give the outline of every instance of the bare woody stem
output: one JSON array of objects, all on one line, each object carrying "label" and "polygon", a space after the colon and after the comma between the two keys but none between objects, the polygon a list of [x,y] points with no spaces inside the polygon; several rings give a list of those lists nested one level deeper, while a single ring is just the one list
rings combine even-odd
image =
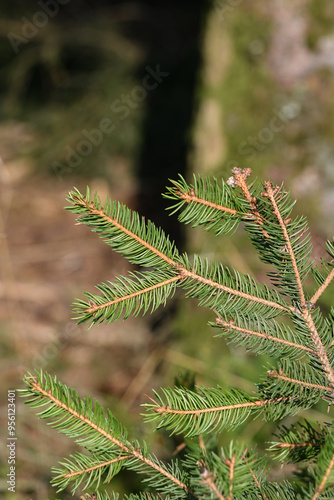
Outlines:
[{"label": "bare woody stem", "polygon": [[[103,429],[97,425],[87,417],[74,410],[54,396],[51,392],[43,389],[39,383],[31,380],[30,383],[33,390],[52,402],[55,405],[62,408],[67,412],[99,433],[109,440],[123,452],[135,458],[156,470],[182,489],[188,494],[195,498],[197,498],[190,488],[170,473],[151,460],[147,458],[138,450],[132,449]],[[30,378],[34,380],[34,377]]]},{"label": "bare woody stem", "polygon": [[316,303],[319,298],[329,285],[334,278],[334,268],[333,268],[328,275],[324,281],[324,282],[318,289],[315,293],[310,300],[310,302],[313,306]]},{"label": "bare woody stem", "polygon": [[232,500],[233,498],[233,492],[232,494],[233,487],[233,483],[235,464],[235,462],[236,458],[234,453],[231,458],[231,460],[226,461],[225,459],[225,462],[228,466],[230,470],[229,475],[230,486],[229,489],[229,495],[227,500]]},{"label": "bare woody stem", "polygon": [[[263,221],[261,216],[257,209],[256,204],[256,199],[251,194],[246,183],[246,179],[251,173],[251,169],[246,169],[242,170],[237,168],[237,169],[232,170],[236,183],[242,191],[246,200],[250,204],[251,213],[254,217],[260,227],[263,226]],[[262,232],[265,237],[269,238],[268,232],[262,228]]]},{"label": "bare woody stem", "polygon": [[321,482],[312,498],[312,500],[316,500],[323,491],[325,487],[327,481],[334,467],[334,454],[329,464],[325,474]]},{"label": "bare woody stem", "polygon": [[[314,443],[310,442],[298,443],[289,443],[285,442],[283,443],[279,443],[275,445],[277,449],[278,448],[282,448],[281,449],[285,448],[289,448],[289,450],[292,450],[297,448],[310,447],[315,447]],[[318,447],[320,448],[320,444]]]},{"label": "bare woody stem", "polygon": [[218,489],[212,478],[210,473],[208,471],[204,471],[206,472],[202,474],[202,480],[214,494],[219,500],[225,500],[225,498],[222,494]]},{"label": "bare woody stem", "polygon": [[316,355],[316,352],[312,349],[303,345],[299,344],[283,339],[269,335],[265,333],[251,330],[241,327],[239,327],[232,322],[228,322],[218,317],[216,319],[216,324],[221,325],[227,330],[233,330],[237,332],[241,332],[247,334],[245,335],[261,338],[268,340],[272,342],[280,343],[289,347],[290,347],[306,351],[312,354]]}]

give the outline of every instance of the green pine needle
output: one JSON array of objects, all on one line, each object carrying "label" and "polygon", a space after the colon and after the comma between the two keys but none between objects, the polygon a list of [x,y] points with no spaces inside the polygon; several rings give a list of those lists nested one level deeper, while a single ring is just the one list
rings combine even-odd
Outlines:
[{"label": "green pine needle", "polygon": [[[85,298],[76,301],[74,308],[78,323],[88,322],[92,325],[155,311],[174,295],[177,287],[182,289],[186,298],[195,298],[200,306],[208,307],[215,318],[209,323],[230,343],[245,347],[250,353],[271,356],[273,365],[258,385],[258,394],[251,396],[236,388],[207,388],[196,385],[192,373],[174,386],[154,391],[154,397],[145,405],[144,420],[179,437],[180,456],[163,462],[150,451],[144,440],[129,440],[127,432],[111,412],[89,397],[81,398],[77,392],[46,373],[27,374],[24,378],[26,388],[21,391],[27,402],[50,426],[74,441],[81,448],[53,469],[55,476],[52,482],[59,490],[100,488],[124,468],[138,473],[142,481],[142,491],[123,497],[128,500],[211,499],[317,500],[334,498],[334,436],[329,414],[324,417],[328,424],[296,421],[297,415],[313,408],[321,399],[331,405],[334,399],[334,307],[329,310],[321,305],[321,298],[334,281],[334,240],[328,240],[326,246],[329,257],[314,265],[310,235],[306,218],[294,215],[294,202],[283,186],[275,186],[270,182],[248,182],[250,169],[233,168],[230,179],[222,182],[197,175],[190,184],[181,176],[168,187],[165,197],[172,201],[171,214],[179,213],[179,221],[212,232],[218,237],[234,233],[239,227],[246,230],[261,260],[271,266],[269,274],[271,285],[260,283],[251,276],[196,255],[180,254],[163,230],[120,203],[106,199],[103,207],[97,193],[92,197],[88,188],[85,196],[75,189],[69,193],[69,210],[77,215],[77,223],[86,225],[138,269],[96,286],[97,293],[85,292]],[[279,423],[286,417],[285,425],[280,424],[275,441],[271,441],[270,454],[284,465],[295,464],[296,478],[287,477],[278,483],[268,480],[266,456],[259,456],[255,450],[233,442],[227,447],[219,449],[217,434],[224,430],[235,429],[257,416]],[[118,495],[97,491],[83,494],[82,500],[118,500]],[[315,288],[310,292],[312,277]]]}]

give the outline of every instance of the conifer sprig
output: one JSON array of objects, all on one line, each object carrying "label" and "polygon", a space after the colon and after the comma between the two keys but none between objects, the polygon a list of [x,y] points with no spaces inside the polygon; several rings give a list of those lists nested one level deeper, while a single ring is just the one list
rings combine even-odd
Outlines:
[{"label": "conifer sprig", "polygon": [[280,462],[289,463],[309,462],[316,460],[321,449],[326,442],[329,432],[328,426],[317,424],[317,427],[306,420],[305,422],[301,422],[294,425],[289,428],[283,425],[279,427],[276,436],[280,440],[271,443],[271,445],[269,449],[273,457]]},{"label": "conifer sprig", "polygon": [[87,188],[86,195],[81,194],[77,189],[69,193],[68,201],[72,204],[67,209],[72,212],[79,215],[77,220],[79,224],[85,224],[93,229],[91,231],[97,232],[101,238],[116,251],[121,253],[125,257],[133,264],[148,267],[152,267],[164,268],[176,265],[176,260],[178,256],[178,252],[175,246],[165,234],[161,228],[157,228],[151,221],[146,222],[144,218],[141,219],[137,213],[129,209],[125,206],[117,202],[112,202],[107,198],[103,208],[97,193],[92,200],[89,188]]},{"label": "conifer sprig", "polygon": [[[330,385],[334,388],[334,371],[329,360],[327,353],[309,310],[305,297],[303,282],[311,268],[310,258],[311,248],[309,235],[303,236],[307,228],[305,221],[301,218],[292,222],[290,216],[292,206],[286,193],[282,191],[282,186],[273,188],[272,183],[268,181],[264,183],[265,192],[260,193],[262,197],[269,199],[274,217],[278,220],[279,232],[272,227],[272,232],[268,243],[268,237],[264,235],[267,242],[262,242],[263,248],[259,250],[266,262],[268,258],[268,252],[265,248],[269,243],[272,259],[275,246],[284,244],[279,250],[280,254],[286,252],[286,257],[276,259],[281,275],[273,274],[274,281],[281,281],[283,291],[298,299],[298,307],[309,332],[313,344],[327,376]],[[245,181],[249,172],[243,173],[238,169],[234,169],[235,184],[241,188],[248,202],[256,204],[256,198],[251,199]],[[268,211],[267,217],[263,217],[257,212],[256,221],[262,232],[270,230],[266,228],[268,219]],[[277,240],[272,247],[273,239]],[[255,244],[259,249],[259,241]],[[287,229],[291,223],[290,230]]]},{"label": "conifer sprig", "polygon": [[142,405],[147,408],[144,417],[148,421],[158,421],[157,428],[164,427],[177,434],[183,433],[187,437],[192,437],[214,431],[218,432],[225,428],[231,429],[240,425],[248,418],[251,413],[256,417],[265,412],[269,405],[288,404],[289,397],[276,397],[269,399],[256,399],[239,390],[233,389],[222,391],[221,387],[211,388],[196,387],[194,391],[181,387],[169,388],[161,389],[161,395],[155,391],[155,399],[150,398],[152,403]]},{"label": "conifer sprig", "polygon": [[188,224],[192,224],[192,227],[200,226],[206,230],[214,232],[217,236],[237,229],[243,214],[241,205],[230,186],[223,181],[221,187],[215,177],[212,182],[208,177],[198,176],[193,176],[194,180],[193,184],[188,184],[184,178],[180,175],[177,181],[171,181],[173,186],[167,188],[167,192],[163,197],[173,200],[177,200],[177,203],[169,208],[171,215],[180,210],[181,212],[178,217],[179,221]]},{"label": "conifer sprig", "polygon": [[[305,309],[306,303],[302,282],[301,272],[298,264],[304,265],[304,261],[305,257],[304,250],[305,243],[301,244],[299,242],[299,234],[293,236],[293,239],[299,243],[298,252],[300,254],[302,249],[303,251],[302,255],[299,255],[298,261],[287,229],[287,223],[285,223],[280,210],[277,203],[276,198],[279,191],[274,190],[270,182],[265,182],[264,187],[265,185],[266,196],[268,196],[273,208],[273,212],[276,217],[281,228],[282,233],[286,244],[286,250],[289,256],[294,274],[296,283],[298,290],[299,296],[299,300],[301,309]],[[305,244],[308,245],[308,240]]]},{"label": "conifer sprig", "polygon": [[170,271],[165,270],[163,271],[157,270],[153,275],[152,272],[130,272],[128,277],[117,277],[115,282],[102,283],[96,286],[97,290],[103,294],[98,295],[86,292],[87,301],[82,300],[78,301],[74,304],[74,310],[78,315],[78,323],[91,321],[92,325],[104,321],[108,322],[115,321],[121,316],[125,319],[132,314],[137,317],[140,313],[145,314],[150,309],[151,313],[161,305],[165,305],[168,298],[172,297],[176,289],[177,283],[181,277]]},{"label": "conifer sprig", "polygon": [[[210,324],[220,330],[217,335],[256,354],[268,354],[275,362],[257,385],[257,394],[250,395],[238,389],[211,388],[178,384],[155,392],[145,405],[144,420],[175,434],[182,434],[182,452],[186,457],[165,464],[150,452],[145,442],[129,441],[126,431],[110,412],[106,412],[89,398],[81,399],[76,392],[45,373],[25,376],[27,404],[40,410],[40,418],[48,418],[52,427],[74,439],[84,449],[59,462],[53,482],[59,489],[84,487],[89,488],[103,481],[108,481],[124,467],[145,476],[144,482],[149,491],[124,497],[131,500],[182,498],[217,498],[221,500],[258,499],[304,500],[334,498],[334,435],[332,424],[294,424],[280,429],[279,442],[271,443],[270,452],[282,463],[293,463],[300,468],[298,484],[286,480],[279,484],[267,480],[265,468],[266,460],[238,443],[219,450],[215,435],[223,429],[236,428],[250,418],[262,417],[265,421],[278,421],[311,408],[321,400],[332,404],[334,399],[334,307],[327,316],[317,303],[334,279],[334,241],[327,241],[328,258],[315,267],[311,257],[311,243],[306,218],[293,216],[294,203],[282,184],[276,187],[270,181],[247,183],[251,170],[235,168],[226,182],[199,176],[189,185],[182,176],[169,187],[165,197],[173,201],[172,213],[179,212],[179,221],[214,232],[216,236],[234,232],[239,226],[243,226],[263,262],[270,265],[270,286],[259,283],[250,276],[198,255],[181,254],[162,229],[120,204],[107,199],[103,207],[98,196],[84,195],[75,189],[69,194],[70,211],[78,215],[78,223],[86,224],[116,251],[141,269],[97,285],[97,293],[85,293],[85,299],[77,300],[75,307],[78,322],[97,324],[155,310],[162,305],[180,288],[188,298],[196,298],[199,305],[210,308],[216,320]],[[312,294],[305,291],[305,279],[313,276],[316,286]],[[109,495],[97,493],[98,500],[109,500]],[[119,500],[114,493],[111,500]]]},{"label": "conifer sprig", "polygon": [[82,481],[86,478],[86,488],[100,481],[102,473],[107,473],[107,480],[111,479],[120,469],[123,465],[140,473],[146,473],[150,483],[153,483],[162,494],[167,493],[175,487],[194,497],[191,490],[183,480],[183,476],[179,469],[172,464],[167,466],[149,454],[146,445],[141,448],[138,442],[134,444],[128,441],[126,433],[115,417],[108,410],[106,414],[104,410],[96,401],[94,407],[90,398],[82,400],[77,393],[47,374],[40,372],[33,376],[29,374],[23,378],[27,386],[22,395],[29,398],[25,403],[34,408],[43,408],[38,414],[40,418],[50,419],[48,424],[74,440],[92,454],[92,457],[85,457],[82,453],[74,455],[54,471],[58,474],[53,481],[61,490],[67,487],[70,482],[74,482],[73,491],[75,491]]},{"label": "conifer sprig", "polygon": [[[216,317],[216,325],[224,332],[218,335],[229,338],[232,343],[239,345],[245,345],[250,350],[258,354],[270,353],[274,351],[275,353],[285,357],[299,356],[306,352],[316,358],[316,351],[308,345],[307,341],[297,336],[287,325],[281,324],[273,320],[269,321],[263,321],[262,317],[254,315],[250,318],[239,314],[233,321],[230,317],[228,321],[220,317]],[[245,327],[245,323],[252,325],[252,329]],[[299,342],[294,341],[299,339]]]},{"label": "conifer sprig", "polygon": [[234,275],[229,269],[220,265],[201,261],[200,256],[195,256],[191,263],[186,255],[180,256],[178,251],[161,229],[157,229],[152,222],[140,220],[138,214],[121,205],[107,199],[103,208],[97,195],[92,199],[88,188],[85,196],[76,190],[71,192],[68,199],[73,205],[66,208],[79,215],[77,222],[86,224],[101,236],[112,248],[121,253],[132,263],[146,267],[155,267],[155,272],[131,273],[131,278],[121,277],[115,283],[101,284],[97,288],[102,292],[103,296],[87,293],[88,301],[78,301],[75,305],[75,312],[79,314],[79,322],[91,321],[92,324],[104,321],[113,321],[123,314],[125,318],[132,314],[138,314],[142,310],[147,311],[150,306],[153,310],[165,302],[172,293],[177,285],[187,290],[187,296],[199,298],[201,304],[213,308],[226,297],[225,310],[240,309],[242,302],[246,308],[271,317],[282,313],[289,312],[290,308],[278,294],[264,286],[260,286],[250,277],[234,271]]},{"label": "conifer sprig", "polygon": [[259,285],[254,279],[235,270],[233,274],[229,269],[218,263],[210,262],[207,260],[203,261],[199,256],[194,255],[192,264],[186,256],[182,258],[179,267],[182,279],[181,286],[188,291],[186,297],[191,297],[199,299],[200,305],[216,309],[221,305],[225,311],[237,311],[244,307],[247,311],[261,314],[270,317],[289,312],[289,306],[279,296],[274,290],[270,290],[266,285]]}]

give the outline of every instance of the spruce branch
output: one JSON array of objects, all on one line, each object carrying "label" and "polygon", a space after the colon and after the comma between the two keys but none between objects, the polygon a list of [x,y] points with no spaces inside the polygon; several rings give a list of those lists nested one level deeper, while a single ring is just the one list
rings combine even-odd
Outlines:
[{"label": "spruce branch", "polygon": [[[76,442],[97,456],[98,451],[112,455],[117,454],[109,462],[108,467],[115,466],[118,473],[121,457],[126,466],[141,473],[145,473],[151,476],[153,481],[159,478],[160,488],[163,493],[168,492],[170,482],[191,496],[196,497],[188,486],[184,483],[175,470],[175,475],[171,471],[171,467],[167,467],[156,459],[150,457],[147,451],[142,451],[139,446],[133,446],[127,439],[120,425],[109,411],[107,416],[103,410],[96,402],[94,410],[90,399],[82,400],[75,391],[71,390],[48,375],[45,375],[41,372],[35,376],[29,375],[24,377],[27,388],[22,395],[30,398],[26,403],[34,408],[47,407],[38,413],[41,418],[50,418],[50,425],[69,437],[74,438]],[[75,479],[76,475],[70,476],[66,468],[56,470],[61,473],[55,479],[55,483],[62,489],[67,486],[71,479]],[[96,475],[91,473],[99,468],[88,469],[92,480],[96,480]],[[80,484],[82,476],[75,482],[74,489]],[[167,484],[161,482],[161,476],[166,480]],[[104,454],[101,459],[105,463]],[[114,474],[110,472],[110,477]]]},{"label": "spruce branch", "polygon": [[[228,269],[220,265],[216,265],[206,262],[203,263],[199,257],[195,255],[193,266],[187,262],[179,264],[181,279],[181,286],[189,291],[187,296],[201,299],[199,304],[213,307],[222,302],[218,294],[212,296],[212,288],[221,291],[228,295],[245,300],[245,306],[249,309],[252,303],[258,304],[270,309],[272,314],[278,315],[277,310],[286,313],[290,311],[289,305],[288,307],[265,286],[261,287],[257,284],[249,276],[236,272],[234,278]],[[235,310],[237,303],[230,304]],[[224,310],[227,310],[227,303],[224,303]],[[183,282],[184,278],[190,278],[190,280]],[[211,289],[211,294],[208,290]]]},{"label": "spruce branch", "polygon": [[239,390],[233,389],[222,391],[221,387],[208,389],[196,386],[195,391],[191,391],[182,387],[168,388],[161,389],[162,395],[154,391],[156,399],[150,398],[151,402],[143,404],[146,410],[144,417],[146,421],[157,421],[157,428],[163,427],[175,433],[184,433],[186,437],[193,437],[214,431],[218,432],[225,428],[231,429],[245,421],[252,412],[255,418],[265,411],[269,405],[287,403],[289,397],[279,397],[260,400],[250,396]]},{"label": "spruce branch", "polygon": [[205,484],[208,490],[212,492],[214,496],[221,500],[225,500],[225,496],[220,492],[214,481],[214,479],[208,470],[207,471],[206,465],[204,462],[198,461],[197,465],[200,467],[200,476],[201,474],[203,484]]},{"label": "spruce branch", "polygon": [[278,437],[279,441],[272,442],[269,449],[275,459],[281,462],[288,463],[310,462],[316,459],[322,447],[325,445],[330,429],[323,425],[317,424],[317,428],[308,421],[306,420],[302,423],[298,423],[289,428],[283,425],[279,427],[276,436]]},{"label": "spruce branch", "polygon": [[263,229],[263,219],[259,212],[257,208],[257,199],[254,195],[253,197],[250,192],[245,179],[251,175],[251,169],[247,168],[245,169],[241,169],[236,167],[232,170],[233,176],[229,180],[229,184],[233,186],[239,186],[245,198],[249,205],[250,209],[250,214],[255,220],[261,230],[264,237],[269,239],[269,234],[267,230]]},{"label": "spruce branch", "polygon": [[131,315],[137,316],[142,312],[144,315],[150,309],[152,312],[160,306],[165,305],[168,298],[172,297],[176,289],[177,283],[180,279],[180,275],[168,270],[161,271],[157,270],[153,275],[152,272],[130,272],[128,277],[117,277],[115,282],[103,283],[95,287],[103,294],[99,295],[86,292],[84,295],[89,299],[77,301],[74,305],[74,311],[77,315],[78,323],[90,321],[92,325],[96,323],[116,321],[122,314],[124,319]]},{"label": "spruce branch", "polygon": [[288,254],[290,258],[294,273],[299,295],[301,314],[307,326],[313,343],[316,349],[319,358],[327,375],[328,381],[334,389],[334,371],[328,358],[326,350],[322,342],[313,320],[312,316],[307,306],[301,277],[297,261],[291,240],[288,233],[287,228],[277,204],[275,196],[276,197],[277,193],[270,182],[265,182],[264,186],[265,186],[266,195],[269,199],[272,205],[274,214],[276,216],[282,231],[286,245]]},{"label": "spruce branch", "polygon": [[318,357],[322,364],[327,377],[329,383],[334,389],[334,371],[331,363],[328,357],[327,351],[324,345],[321,340],[321,338],[315,325],[311,314],[307,308],[302,313],[302,315],[310,333],[310,336],[315,347],[316,348]]},{"label": "spruce branch", "polygon": [[[146,491],[144,492],[125,494],[122,498],[125,500],[171,500],[171,497],[168,495],[163,495]],[[92,495],[87,493],[80,496],[80,500],[120,500],[120,497],[118,493],[114,492],[109,493],[105,491],[103,494],[98,491]]]},{"label": "spruce branch", "polygon": [[[280,344],[287,348],[291,348],[298,351],[304,351],[313,355],[316,355],[316,352],[311,348],[301,344],[296,343],[286,339],[273,336],[267,333],[248,329],[247,328],[236,325],[232,319],[228,321],[222,318],[218,317],[216,319],[216,324],[220,326],[232,339],[233,343],[238,343],[233,332],[245,334],[246,337],[256,338],[261,339],[261,342],[266,341],[270,343],[270,345],[275,344]],[[262,352],[266,352],[262,344],[259,350]],[[244,339],[244,335],[241,336],[242,341],[240,342],[242,345]],[[255,350],[254,344],[252,344],[252,349]],[[272,323],[270,326],[274,326]],[[289,353],[292,351],[289,349]],[[275,326],[278,327],[277,323]]]},{"label": "spruce branch", "polygon": [[314,278],[316,282],[319,286],[310,300],[310,304],[314,307],[316,303],[320,297],[326,290],[332,281],[334,277],[334,240],[329,240],[326,242],[327,252],[330,256],[330,260],[321,259],[321,271],[325,271],[326,275],[324,276],[322,272],[317,268],[312,268]]},{"label": "spruce branch", "polygon": [[242,218],[242,207],[229,185],[222,180],[221,187],[218,182],[214,177],[212,182],[211,178],[193,175],[194,183],[189,185],[181,175],[177,181],[171,180],[173,187],[167,187],[167,193],[163,195],[165,198],[178,201],[177,203],[169,208],[171,215],[180,210],[178,220],[186,224],[192,224],[192,228],[199,226],[207,231],[214,231],[216,236],[236,230]]},{"label": "spruce branch", "polygon": [[[165,276],[165,282],[160,285],[164,287],[172,283],[179,284],[184,287],[183,281],[187,278],[194,282],[200,283],[197,296],[203,289],[203,285],[223,291],[228,295],[235,296],[251,303],[257,303],[266,307],[288,313],[289,309],[280,299],[278,295],[274,296],[265,286],[263,291],[248,277],[242,277],[239,272],[234,279],[228,270],[215,270],[207,277],[199,272],[195,268],[208,274],[207,265],[200,264],[200,259],[195,257],[195,262],[192,266],[188,260],[178,257],[178,251],[169,241],[161,229],[157,229],[149,220],[146,226],[144,221],[140,221],[139,216],[118,203],[112,203],[107,199],[104,209],[97,195],[92,200],[88,189],[85,197],[78,191],[71,191],[69,199],[73,206],[67,207],[70,211],[79,214],[78,222],[86,224],[103,237],[108,244],[128,258],[130,262],[147,267],[155,266],[162,272],[166,272],[166,263],[171,274]],[[105,298],[101,298],[95,295],[87,294],[90,302],[81,301],[76,304],[76,310],[80,315],[79,322],[90,320],[94,323],[106,320],[111,321],[118,318],[120,314],[125,311],[125,318],[135,310],[135,297],[161,288],[157,283],[147,287],[143,282],[139,287],[141,291],[133,289],[136,285],[128,280],[129,290],[120,289],[116,283],[113,287],[118,289],[118,296],[114,297],[111,289],[105,285],[100,286]],[[152,295],[148,295],[138,307],[146,309]],[[224,282],[218,282],[213,279],[214,274]],[[170,292],[166,292],[162,301],[165,301]],[[262,295],[260,296],[250,293],[249,289]]]},{"label": "spruce branch", "polygon": [[195,192],[196,191],[192,188],[189,193],[185,192],[177,191],[175,193],[188,204],[188,203],[192,202],[209,207],[215,210],[228,213],[232,215],[241,215],[235,209],[225,206],[218,204],[200,197],[196,196]]},{"label": "spruce branch", "polygon": [[334,453],[329,463],[321,482],[317,488],[311,500],[315,500],[321,495],[325,488],[326,484],[330,477],[333,472],[334,466]]},{"label": "spruce branch", "polygon": [[[257,186],[252,187],[252,197],[256,205],[256,209],[261,218],[261,224],[256,217],[244,218],[245,229],[250,235],[251,240],[259,254],[260,259],[264,262],[274,267],[277,271],[268,273],[274,285],[277,286],[284,295],[291,297],[294,303],[300,302],[299,290],[295,275],[295,272],[288,251],[287,243],[267,192],[259,190]],[[307,233],[307,224],[305,218],[298,218],[292,219],[291,214],[294,203],[291,201],[288,193],[282,190],[283,184],[272,189],[280,216],[289,237],[298,265],[298,270],[301,280],[304,280],[312,267],[309,259],[311,251],[310,237]],[[269,237],[264,236],[263,231],[267,232]],[[237,185],[237,181],[233,181]]]},{"label": "spruce branch", "polygon": [[334,397],[334,389],[331,387],[305,381],[289,377],[283,373],[282,369],[278,372],[275,370],[269,370],[267,373],[269,377],[277,379],[283,380],[291,384],[298,384],[304,387],[309,388],[314,388],[320,391],[324,391],[330,395],[332,397]]},{"label": "spruce branch", "polygon": [[110,465],[113,464],[118,463],[133,457],[130,455],[127,455],[119,457],[109,460],[103,462],[96,465],[77,470],[74,473],[73,471],[68,473],[63,476],[65,478],[69,478],[70,479],[78,475],[82,475],[88,473],[89,473],[95,470],[105,468]]},{"label": "spruce branch", "polygon": [[269,405],[266,408],[266,417],[268,420],[282,418],[287,415],[294,415],[300,411],[310,408],[314,405],[321,399],[332,400],[332,387],[325,384],[327,380],[323,371],[310,371],[305,363],[295,360],[294,361],[286,359],[279,363],[277,370],[268,370],[267,377],[258,387],[260,395],[263,399],[268,398],[276,398],[283,394],[287,397],[286,401],[282,404],[278,402],[275,406]]},{"label": "spruce branch", "polygon": [[85,480],[86,488],[90,485],[94,485],[98,488],[103,475],[105,475],[104,480],[105,483],[109,483],[113,476],[114,476],[121,471],[123,464],[121,463],[133,457],[130,455],[121,456],[108,460],[107,456],[101,453],[93,453],[89,455],[81,453],[75,453],[68,458],[60,462],[61,467],[53,467],[52,470],[55,476],[52,480],[53,485],[62,489],[73,483],[72,491],[75,491]]},{"label": "spruce branch", "polygon": [[259,490],[259,486],[263,481],[263,477],[265,462],[264,458],[259,458],[255,452],[246,448],[242,445],[231,442],[229,447],[217,449],[211,449],[203,451],[203,449],[192,445],[191,451],[186,458],[186,465],[188,470],[195,471],[193,483],[201,498],[209,497],[230,499],[239,498],[243,498],[246,491],[248,498],[258,498]]},{"label": "spruce branch", "polygon": [[[217,237],[235,231],[241,222],[262,261],[271,265],[270,286],[258,282],[249,275],[196,255],[181,254],[164,231],[121,204],[107,199],[103,207],[98,196],[84,195],[75,190],[70,193],[68,209],[77,215],[79,224],[85,224],[131,263],[144,268],[97,285],[97,293],[88,293],[74,305],[78,322],[90,321],[92,325],[155,311],[174,294],[177,287],[183,290],[187,298],[196,298],[201,306],[210,308],[215,313],[215,322],[209,323],[219,329],[218,335],[257,354],[269,354],[275,361],[262,382],[257,384],[258,393],[250,395],[238,389],[206,388],[196,385],[192,376],[189,385],[176,380],[175,386],[156,391],[145,406],[144,420],[175,434],[183,434],[176,449],[180,456],[165,464],[150,452],[145,442],[130,441],[125,430],[114,416],[90,398],[81,399],[75,391],[43,372],[25,376],[27,404],[39,410],[39,417],[49,419],[50,425],[70,438],[84,449],[59,462],[53,482],[60,490],[70,485],[75,491],[81,484],[87,488],[108,481],[123,468],[145,475],[143,481],[152,492],[124,496],[129,500],[184,498],[232,500],[241,498],[273,500],[334,498],[334,433],[331,425],[294,424],[281,429],[278,443],[272,441],[270,451],[281,462],[299,464],[299,484],[285,480],[279,484],[266,480],[266,459],[238,443],[219,449],[216,432],[241,426],[249,417],[276,421],[312,408],[321,399],[330,403],[334,402],[334,346],[333,335],[334,309],[327,315],[315,304],[333,281],[334,242],[328,240],[327,249],[331,260],[323,260],[320,266],[313,266],[311,242],[306,219],[292,216],[293,202],[282,184],[274,187],[271,182],[247,183],[252,170],[235,168],[226,183],[195,175],[191,185],[181,176],[168,188],[165,197],[173,201],[172,213],[179,212],[179,221],[213,231]],[[317,287],[310,299],[304,288],[304,282],[311,274]],[[110,500],[110,495],[97,493],[97,500]],[[119,500],[115,493],[111,500]]]},{"label": "spruce branch", "polygon": [[[262,480],[262,485],[259,479],[252,468],[250,466],[250,469],[249,469],[252,476],[257,489],[260,490],[263,500],[270,500],[263,489],[263,482]],[[247,463],[249,462],[247,458],[245,458],[245,462]]]},{"label": "spruce branch", "polygon": [[282,231],[286,244],[288,256],[290,257],[298,289],[300,301],[300,305],[302,310],[306,308],[306,302],[302,282],[297,262],[295,255],[288,232],[286,224],[283,219],[280,211],[277,204],[275,197],[278,191],[274,190],[270,182],[265,182],[264,186],[268,197],[273,207],[273,211],[278,221]]},{"label": "spruce branch", "polygon": [[66,207],[68,210],[79,215],[77,219],[78,224],[85,224],[89,226],[103,238],[105,242],[115,250],[123,254],[133,264],[147,267],[156,266],[159,268],[175,267],[178,252],[174,244],[169,239],[162,230],[157,228],[151,221],[145,222],[144,218],[140,219],[139,215],[118,202],[111,202],[107,197],[104,208],[101,204],[100,200],[96,194],[93,201],[92,201],[88,187],[86,196],[82,195],[77,189],[69,193],[68,201],[73,205]]}]

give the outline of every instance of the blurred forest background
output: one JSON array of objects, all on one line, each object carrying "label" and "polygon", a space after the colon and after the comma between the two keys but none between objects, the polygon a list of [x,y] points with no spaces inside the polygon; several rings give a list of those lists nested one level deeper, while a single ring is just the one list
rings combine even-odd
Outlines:
[{"label": "blurred forest background", "polygon": [[[297,211],[308,216],[317,260],[324,254],[324,240],[332,235],[334,201],[334,3],[326,0],[242,0],[190,1],[24,0],[0,1],[0,155],[1,363],[0,416],[4,437],[7,433],[7,391],[21,386],[20,376],[26,371],[43,368],[85,395],[89,393],[121,418],[133,437],[145,436],[159,456],[168,459],[179,443],[163,433],[152,436],[140,419],[139,406],[154,387],[173,384],[175,377],[196,373],[196,382],[205,385],[231,385],[252,392],[252,380],[268,361],[227,345],[206,324],[212,317],[193,303],[176,299],[156,314],[96,328],[77,327],[72,319],[71,304],[84,291],[129,270],[129,265],[86,228],[74,226],[74,217],[64,210],[66,194],[74,186],[84,191],[87,184],[103,198],[107,193],[164,227],[181,248],[197,252],[266,281],[266,272],[241,234],[217,241],[198,230],[180,229],[175,217],[168,217],[161,194],[178,172],[190,180],[193,172],[227,179],[233,166],[251,167],[254,176],[284,183],[298,200]],[[72,498],[69,491],[57,495],[50,487],[50,467],[76,447],[49,429],[17,398],[17,493],[8,492],[6,482],[8,450],[4,445],[0,452],[0,496],[5,499]],[[271,426],[255,420],[239,438],[247,442],[254,439],[262,452],[271,436]],[[125,494],[138,488],[135,477],[120,475],[111,487]],[[334,295],[324,295],[322,307],[328,308]],[[312,416],[320,420],[322,416],[315,411]]]}]

